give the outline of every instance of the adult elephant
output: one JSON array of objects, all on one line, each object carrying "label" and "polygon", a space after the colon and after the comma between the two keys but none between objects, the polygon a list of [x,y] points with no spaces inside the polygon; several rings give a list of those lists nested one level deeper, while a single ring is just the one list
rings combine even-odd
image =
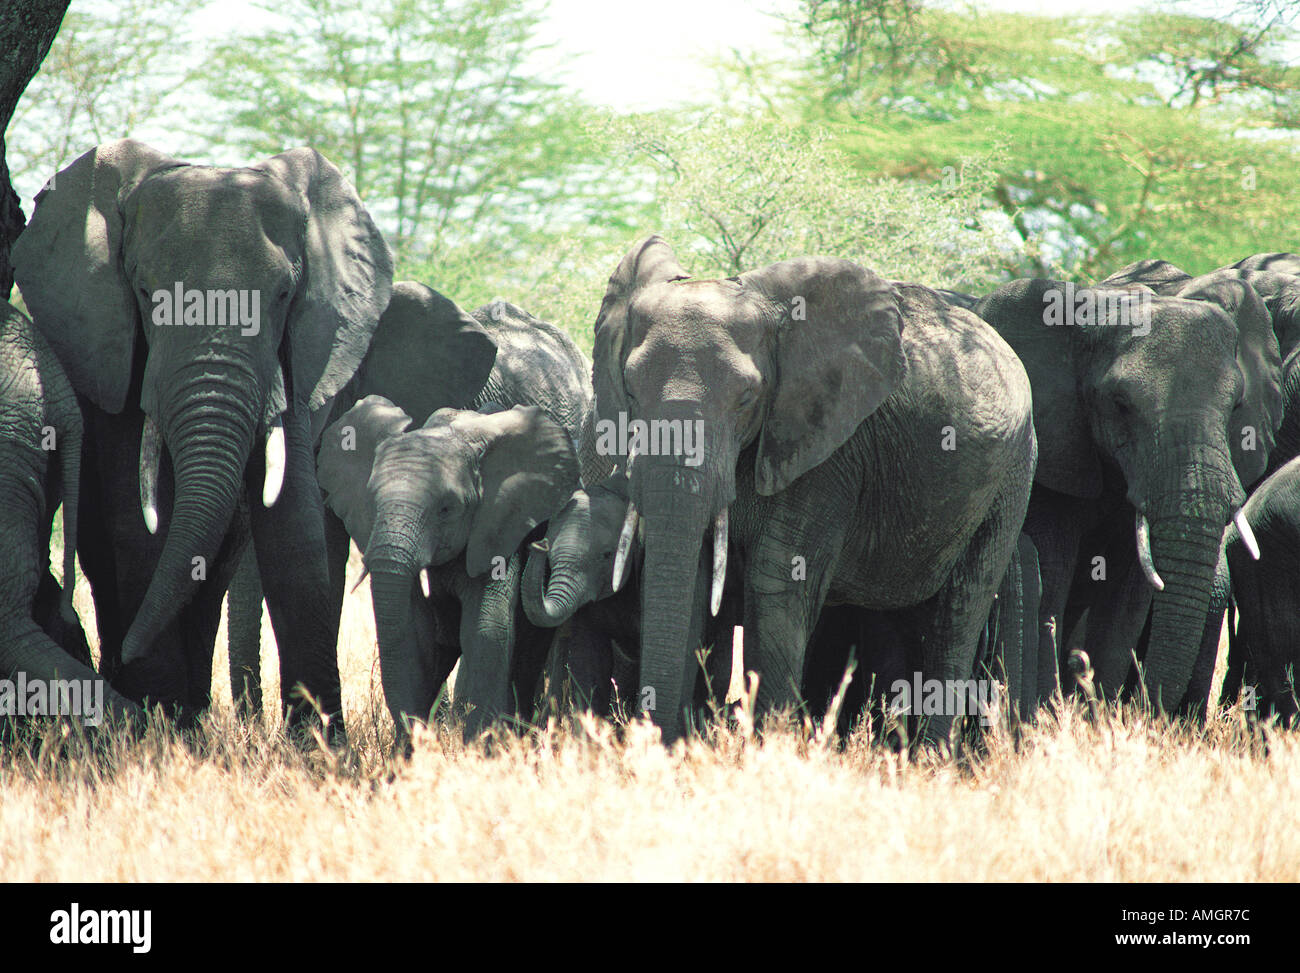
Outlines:
[{"label": "adult elephant", "polygon": [[[71,385],[47,343],[18,309],[0,300],[0,534],[5,540],[5,560],[0,572],[0,678],[12,679],[23,672],[28,680],[74,680],[101,684],[103,679],[92,667],[89,650],[71,601],[75,580],[75,536],[78,520],[78,486],[83,423]],[[62,501],[64,509],[63,588],[49,572],[49,557],[53,515]],[[102,686],[103,700],[110,714],[119,719],[138,712],[138,708],[107,686]]]},{"label": "adult elephant", "polygon": [[206,706],[219,605],[238,551],[237,503],[245,486],[252,497],[247,516],[280,649],[283,697],[297,722],[308,712],[300,687],[329,715],[340,714],[336,615],[328,609],[330,583],[323,513],[314,471],[311,420],[346,385],[362,359],[391,290],[392,256],[354,190],[336,168],[313,149],[293,149],[251,167],[229,169],[187,164],[130,139],[101,145],[72,162],[38,198],[32,221],[13,250],[16,276],[35,321],[67,371],[87,419],[78,551],[94,588],[103,669],[128,696],[176,704],[182,713]]},{"label": "adult elephant", "polygon": [[[765,711],[801,702],[806,648],[823,603],[892,611],[906,633],[909,663],[927,679],[969,679],[981,631],[1018,536],[1032,477],[1035,449],[1027,378],[1011,350],[980,320],[920,285],[893,285],[852,262],[828,258],[791,259],[726,280],[691,280],[664,239],[654,235],[633,245],[611,277],[596,323],[593,377],[600,421],[643,420],[652,431],[690,430],[703,439],[696,450],[664,448],[664,437],[634,461],[630,472],[628,536],[644,521],[643,618],[656,620],[642,632],[640,698],[669,741],[681,735],[707,612],[720,606],[730,547],[741,561],[746,666],[760,673],[758,704]],[[942,714],[927,724],[927,739],[946,738],[954,713]],[[712,578],[697,573],[700,550],[712,533]]]},{"label": "adult elephant", "polygon": [[521,547],[527,535],[562,505],[578,484],[578,461],[571,434],[534,405],[489,412],[444,409],[436,411],[423,426],[412,430],[410,416],[380,396],[364,398],[325,432],[319,460],[319,476],[329,504],[362,550],[371,579],[382,679],[387,703],[399,730],[411,720],[427,720],[439,692],[457,658],[463,655],[455,690],[456,705],[464,707],[467,737],[529,703],[551,634],[525,631],[518,624]]},{"label": "adult elephant", "polygon": [[[611,459],[598,455],[590,430],[591,391],[589,362],[564,332],[513,303],[499,299],[468,313],[447,297],[419,282],[401,281],[393,285],[393,294],[355,377],[338,396],[328,422],[335,423],[358,399],[382,395],[407,414],[418,428],[439,408],[479,409],[491,402],[501,406],[534,405],[573,435],[583,477],[598,478],[612,467]],[[249,555],[232,583],[228,609],[232,694],[256,711],[259,697],[261,591]],[[342,606],[347,547],[345,539],[330,567],[334,585],[330,609],[337,618]],[[326,508],[326,523],[340,523],[334,513]]]},{"label": "adult elephant", "polygon": [[[1172,711],[1186,695],[1201,638],[1224,524],[1246,498],[1241,484],[1261,474],[1280,412],[1280,373],[1276,344],[1257,296],[1240,282],[1220,282],[1203,300],[1158,296],[1136,282],[1129,289],[1079,288],[1061,281],[1034,279],[1006,283],[982,301],[977,310],[1017,351],[1030,376],[1041,452],[1025,526],[1038,551],[1042,578],[1041,638],[1064,653],[1072,616],[1090,608],[1088,637],[1103,689],[1118,692],[1131,666],[1129,653],[1151,608],[1151,628],[1143,675],[1151,701]],[[1264,449],[1247,451],[1232,430],[1254,428]]]}]

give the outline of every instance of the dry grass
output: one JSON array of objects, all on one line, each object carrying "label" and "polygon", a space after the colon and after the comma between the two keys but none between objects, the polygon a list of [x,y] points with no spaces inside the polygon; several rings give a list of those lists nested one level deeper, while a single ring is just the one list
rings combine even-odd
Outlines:
[{"label": "dry grass", "polygon": [[[1300,832],[1289,825],[1289,810],[1300,804],[1300,736],[1250,727],[1239,711],[1217,717],[1204,729],[1173,726],[1130,709],[1106,711],[1096,727],[1074,703],[1016,736],[1004,728],[988,734],[984,752],[947,761],[901,758],[857,735],[840,749],[811,727],[770,725],[756,735],[741,722],[667,751],[646,724],[615,727],[586,717],[466,747],[455,730],[442,727],[418,735],[409,761],[390,754],[392,730],[378,685],[367,591],[349,596],[341,654],[346,712],[354,748],[347,756],[289,745],[270,716],[260,728],[235,721],[222,675],[205,731],[186,741],[154,730],[140,743],[109,740],[91,755],[79,739],[48,730],[39,745],[0,755],[0,874],[6,880],[910,880],[1293,881],[1300,877]],[[266,652],[267,699],[275,699],[273,650]]]}]

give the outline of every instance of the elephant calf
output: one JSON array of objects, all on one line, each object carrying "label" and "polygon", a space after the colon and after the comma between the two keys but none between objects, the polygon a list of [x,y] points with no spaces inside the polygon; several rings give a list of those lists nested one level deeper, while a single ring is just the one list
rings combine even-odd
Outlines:
[{"label": "elephant calf", "polygon": [[385,698],[400,731],[409,719],[426,719],[457,657],[462,659],[455,689],[456,703],[466,709],[465,732],[471,736],[530,699],[550,637],[519,624],[519,586],[523,557],[520,550],[530,532],[556,511],[579,485],[578,464],[572,434],[533,405],[479,412],[441,408],[416,430],[407,414],[383,397],[365,397],[326,431],[318,460],[319,481],[329,504],[363,552],[371,585]]},{"label": "elephant calf", "polygon": [[1294,669],[1300,665],[1300,458],[1294,459],[1267,478],[1252,494],[1244,508],[1245,517],[1255,536],[1259,556],[1256,560],[1236,524],[1228,526],[1224,542],[1232,595],[1239,616],[1235,630],[1230,625],[1228,670],[1220,700],[1228,706],[1238,698],[1243,684],[1256,685],[1264,713],[1279,715],[1288,724],[1294,723],[1298,714]]}]

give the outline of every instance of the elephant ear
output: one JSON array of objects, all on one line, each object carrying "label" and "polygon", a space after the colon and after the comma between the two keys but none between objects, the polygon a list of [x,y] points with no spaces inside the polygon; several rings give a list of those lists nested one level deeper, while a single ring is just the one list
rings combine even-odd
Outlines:
[{"label": "elephant ear", "polygon": [[383,312],[358,374],[358,396],[385,395],[406,412],[416,425],[423,425],[431,414],[441,408],[465,408],[480,394],[491,373],[497,353],[497,344],[478,321],[445,296],[418,282],[402,281],[393,285],[391,300]]},{"label": "elephant ear", "polygon": [[630,350],[627,317],[628,305],[636,291],[649,284],[688,277],[679,263],[670,245],[660,235],[652,234],[634,244],[623,257],[610,279],[596,319],[593,352],[593,386],[597,418],[616,422],[619,413],[628,411],[628,402],[623,380],[623,365]]},{"label": "elephant ear", "polygon": [[375,511],[367,486],[372,472],[376,450],[383,439],[403,433],[411,426],[411,417],[384,397],[372,395],[359,401],[324,432],[317,459],[318,481],[327,506],[342,519],[350,537],[364,553],[373,527]]},{"label": "elephant ear", "polygon": [[1102,470],[1091,432],[1089,414],[1080,389],[1075,342],[1087,332],[1118,329],[1091,329],[1048,325],[1045,312],[1049,304],[1067,294],[1065,282],[1042,278],[1009,281],[981,300],[975,312],[999,333],[1020,359],[1031,382],[1038,455],[1035,483],[1066,495],[1086,499],[1097,499],[1102,490]]},{"label": "elephant ear", "polygon": [[1192,276],[1167,261],[1158,259],[1145,259],[1130,264],[1100,281],[1096,286],[1123,289],[1136,284],[1145,285],[1158,294],[1171,294],[1190,280]]},{"label": "elephant ear", "polygon": [[308,409],[314,411],[333,398],[354,375],[363,359],[392,291],[393,260],[391,251],[355,191],[340,171],[317,151],[306,147],[286,151],[251,168],[271,173],[300,191],[307,200],[308,215],[305,229],[303,277],[288,316],[292,377],[296,398],[306,393]]},{"label": "elephant ear", "polygon": [[776,375],[771,400],[760,436],[756,460],[756,490],[767,497],[785,489],[798,477],[829,457],[901,383],[907,371],[901,336],[903,324],[895,290],[889,282],[851,261],[831,258],[804,258],[779,262],[741,276],[741,286],[759,291],[779,316],[776,333]]},{"label": "elephant ear", "polygon": [[97,146],[60,171],[37,196],[33,217],[13,247],[12,256],[16,279],[35,324],[52,346],[75,388],[101,409],[118,414],[125,406],[140,315],[133,289],[121,266],[124,225],[122,206],[129,195],[151,174],[186,165],[140,142],[126,139]]},{"label": "elephant ear", "polygon": [[[1237,362],[1244,378],[1243,403],[1233,411],[1230,421],[1229,442],[1234,467],[1243,486],[1248,488],[1264,474],[1283,414],[1281,357],[1272,319],[1262,299],[1248,283],[1216,272],[1191,280],[1176,296],[1210,303],[1220,307],[1237,326]],[[1249,436],[1253,449],[1243,449],[1243,441]]]},{"label": "elephant ear", "polygon": [[461,411],[450,421],[454,431],[481,451],[480,469],[481,499],[471,525],[466,552],[466,571],[472,578],[488,572],[493,556],[511,557],[531,530],[557,512],[580,485],[577,456],[567,431],[536,406],[517,406],[491,415]]},{"label": "elephant ear", "polygon": [[1280,357],[1285,361],[1300,344],[1300,277],[1274,271],[1236,271],[1240,278],[1248,283],[1262,299],[1272,319],[1274,333],[1278,339]]}]

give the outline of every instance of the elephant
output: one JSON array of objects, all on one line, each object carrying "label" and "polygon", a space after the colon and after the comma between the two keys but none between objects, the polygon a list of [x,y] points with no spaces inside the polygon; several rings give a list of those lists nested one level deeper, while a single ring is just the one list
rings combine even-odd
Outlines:
[{"label": "elephant", "polygon": [[[1182,704],[1191,680],[1208,608],[1223,527],[1246,499],[1243,485],[1261,476],[1280,416],[1280,360],[1267,314],[1257,295],[1241,281],[1182,282],[1179,297],[1161,296],[1128,274],[1128,283],[1122,288],[1086,288],[1044,278],[1009,281],[983,300],[977,310],[1015,349],[1030,376],[1040,457],[1024,529],[1039,553],[1041,577],[1040,638],[1046,643],[1039,659],[1055,656],[1063,667],[1074,620],[1088,610],[1087,645],[1102,689],[1119,692],[1132,670],[1130,653],[1151,613],[1143,678],[1150,701],[1172,712]],[[1161,261],[1154,271],[1174,281],[1180,272]],[[1253,451],[1236,431],[1254,429]]]},{"label": "elephant", "polygon": [[[422,282],[398,281],[356,375],[337,398],[328,423],[333,424],[357,401],[372,395],[383,396],[407,414],[418,428],[439,408],[481,408],[492,402],[502,406],[535,405],[562,427],[574,431],[583,477],[595,477],[612,467],[612,461],[597,454],[589,432],[591,403],[590,364],[566,334],[511,302],[497,299],[470,313]],[[249,554],[232,584],[228,610],[232,695],[250,711],[258,711],[259,681],[261,593]],[[330,610],[337,616],[341,612],[347,547],[345,540],[331,566],[331,578],[338,578]],[[325,512],[326,522],[342,524],[328,507]]]},{"label": "elephant", "polygon": [[[313,416],[313,452],[317,454],[324,427],[335,422],[359,400],[371,395],[383,395],[412,417],[413,424],[422,425],[437,408],[475,406],[491,377],[495,394],[504,400],[519,394],[512,386],[513,374],[520,369],[517,359],[524,354],[538,355],[542,347],[554,345],[553,359],[567,361],[571,350],[541,324],[533,329],[538,341],[525,353],[526,333],[534,319],[513,305],[494,305],[484,319],[489,328],[445,296],[417,281],[395,281],[391,295],[357,371],[335,398],[329,410]],[[261,712],[260,645],[263,594],[254,551],[248,549],[231,581],[227,609],[231,695],[243,712],[255,714]],[[327,507],[323,510],[327,537],[342,539],[329,545],[330,615],[334,619],[341,617],[349,540],[341,520]],[[567,413],[571,408],[559,383],[543,393]],[[578,401],[589,402],[590,392],[579,389],[569,394]],[[499,356],[504,375],[493,375]]]},{"label": "elephant", "polygon": [[[1229,706],[1239,698],[1244,684],[1258,685],[1258,699],[1253,694],[1250,701],[1266,715],[1278,715],[1285,725],[1294,725],[1300,708],[1297,703],[1295,670],[1300,667],[1300,458],[1292,459],[1254,490],[1244,508],[1244,516],[1251,529],[1259,556],[1257,560],[1237,526],[1230,524],[1223,540],[1233,601],[1239,614],[1235,629],[1229,625],[1229,651],[1227,673],[1219,702]],[[1211,621],[1216,642],[1222,613]]]},{"label": "elephant", "polygon": [[[639,700],[669,743],[685,733],[695,673],[691,655],[702,643],[706,615],[720,608],[730,558],[739,559],[746,666],[759,674],[756,710],[763,713],[802,704],[807,647],[823,605],[849,604],[890,613],[905,635],[908,665],[926,679],[966,680],[972,675],[980,635],[1017,540],[1029,495],[1036,453],[1028,378],[1011,349],[983,321],[918,284],[892,284],[853,262],[824,256],[787,260],[728,279],[693,280],[662,236],[650,235],[633,245],[611,276],[597,319],[593,368],[598,434],[606,437],[638,420],[649,433],[627,441],[630,509],[623,533],[644,529]],[[930,746],[946,739],[955,714],[944,713],[925,723],[923,742]],[[712,572],[697,570],[707,533],[712,535]]]},{"label": "elephant", "polygon": [[33,218],[12,251],[16,277],[36,324],[67,372],[86,420],[77,549],[94,590],[103,671],[127,697],[170,704],[183,720],[206,707],[210,696],[211,658],[222,597],[243,544],[251,535],[280,649],[283,699],[295,727],[312,715],[309,696],[328,717],[331,733],[343,733],[337,660],[337,614],[328,610],[331,580],[323,511],[315,478],[312,423],[354,376],[391,293],[392,254],[356,193],[336,167],[310,147],[290,150],[247,168],[220,168],[184,163],[136,140],[100,144],[71,163],[38,195]]},{"label": "elephant", "polygon": [[[634,698],[641,640],[641,545],[633,536],[622,554],[620,573],[626,579],[616,591],[612,566],[620,560],[619,546],[628,506],[627,472],[620,467],[599,483],[575,491],[562,508],[549,519],[545,537],[530,544],[521,585],[521,600],[527,619],[540,628],[562,627],[551,650],[550,683],[557,696],[570,699],[599,715],[609,715],[611,682],[625,700]],[[696,703],[702,707],[725,696],[731,677],[732,632],[740,620],[738,578],[731,572],[719,612],[707,623],[702,645],[711,647],[695,691]]]},{"label": "elephant", "polygon": [[417,429],[405,412],[380,396],[363,398],[325,432],[319,458],[319,480],[329,504],[363,552],[371,581],[382,681],[387,704],[400,733],[414,720],[426,720],[458,656],[462,658],[454,692],[467,739],[528,704],[552,634],[521,623],[519,595],[523,543],[531,531],[549,517],[579,485],[578,460],[572,434],[535,406],[517,406],[496,411],[437,410]]},{"label": "elephant", "polygon": [[[0,574],[0,679],[14,679],[22,672],[28,681],[68,679],[98,685],[107,714],[117,722],[139,716],[139,709],[112,689],[93,668],[89,648],[71,601],[75,580],[75,537],[79,515],[78,490],[83,428],[75,394],[53,351],[25,315],[7,301],[0,301],[0,535],[6,539],[6,563]],[[64,510],[63,587],[50,574],[49,557],[53,515],[62,501]]]}]

